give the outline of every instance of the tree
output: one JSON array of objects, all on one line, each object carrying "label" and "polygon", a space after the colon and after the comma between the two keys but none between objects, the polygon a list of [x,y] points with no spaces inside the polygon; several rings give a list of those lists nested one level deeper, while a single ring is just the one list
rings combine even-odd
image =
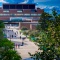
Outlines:
[{"label": "tree", "polygon": [[54,8],[53,10],[53,16],[55,21],[54,22],[54,27],[55,31],[54,38],[56,42],[55,44],[56,46],[57,54],[56,52],[57,58],[60,58],[60,14],[59,16]]},{"label": "tree", "polygon": [[51,19],[49,18],[53,17],[49,14],[45,12],[43,12],[40,17],[40,20],[38,21],[37,30],[46,30],[48,26],[47,25],[47,21]]},{"label": "tree", "polygon": [[3,25],[1,21],[0,24],[1,22],[0,27],[0,60],[22,60],[21,56],[19,56],[19,55],[16,51],[12,50],[14,49],[14,43],[13,43],[6,38],[4,38],[3,30],[4,26],[1,25]]},{"label": "tree", "polygon": [[3,21],[0,20],[0,28],[4,28],[5,27]]},{"label": "tree", "polygon": [[7,51],[3,54],[3,60],[22,60],[22,58],[15,52],[17,51],[9,50]]},{"label": "tree", "polygon": [[[44,60],[54,60],[56,58],[60,58],[60,46],[59,48],[60,44],[60,36],[59,38],[60,34],[60,19],[59,21],[60,17],[60,14],[59,16],[55,10],[54,9],[52,14],[54,15],[50,15],[43,12],[41,16],[41,20],[39,20],[40,27],[39,25],[40,30],[38,29],[40,32],[39,37],[40,37],[38,41],[39,45],[38,43],[39,49],[40,50],[42,50],[42,52],[36,52],[36,53],[32,55],[30,54],[32,57],[33,59],[35,56],[36,59],[34,60],[41,60],[39,59]],[[54,20],[51,20],[52,19]],[[43,23],[40,23],[41,22]]]},{"label": "tree", "polygon": [[3,30],[4,29],[0,28],[0,40],[3,39],[4,35],[3,37]]}]

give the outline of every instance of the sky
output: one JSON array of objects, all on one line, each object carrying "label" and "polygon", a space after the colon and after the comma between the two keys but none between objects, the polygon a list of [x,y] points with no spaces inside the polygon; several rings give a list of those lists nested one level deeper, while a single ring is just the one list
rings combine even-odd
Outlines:
[{"label": "sky", "polygon": [[21,4],[35,4],[37,9],[37,7],[38,7],[42,9],[45,9],[43,10],[49,13],[51,13],[51,11],[54,7],[56,9],[59,14],[60,12],[60,0],[0,0],[0,8],[4,2],[5,3],[16,4],[18,3]]}]

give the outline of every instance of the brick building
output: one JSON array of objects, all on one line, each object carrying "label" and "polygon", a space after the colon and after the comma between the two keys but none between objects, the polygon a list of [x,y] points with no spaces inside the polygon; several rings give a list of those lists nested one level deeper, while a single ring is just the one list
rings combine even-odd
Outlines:
[{"label": "brick building", "polygon": [[19,24],[19,28],[25,27],[29,29],[35,29],[39,19],[40,19],[40,16],[43,11],[43,10],[39,8],[35,8],[35,4],[3,4],[2,8],[0,8],[0,20],[3,20],[5,24],[17,24],[15,23]]}]

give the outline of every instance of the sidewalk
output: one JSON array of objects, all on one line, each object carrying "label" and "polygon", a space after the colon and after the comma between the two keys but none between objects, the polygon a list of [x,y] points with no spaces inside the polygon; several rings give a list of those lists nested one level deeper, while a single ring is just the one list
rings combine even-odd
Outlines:
[{"label": "sidewalk", "polygon": [[[15,45],[15,48],[16,52],[17,51],[20,56],[21,54],[22,60],[34,60],[32,59],[31,59],[29,54],[28,53],[29,51],[32,55],[33,54],[37,51],[38,51],[38,47],[32,42],[27,38],[23,41],[25,43],[23,44],[25,45],[21,46],[18,47],[17,45],[17,49]],[[6,32],[8,33],[4,32],[7,34],[8,37],[13,34],[14,35],[16,34],[14,34],[17,30],[18,34],[17,33],[16,37],[11,38],[11,40],[12,42],[16,44],[20,44],[21,45],[22,43],[22,39],[19,38],[20,36],[19,30],[15,29],[13,29],[13,31]],[[12,29],[7,28],[6,30],[12,30]],[[22,34],[21,35],[22,37],[26,37]],[[9,39],[10,41],[10,38],[8,38]]]}]

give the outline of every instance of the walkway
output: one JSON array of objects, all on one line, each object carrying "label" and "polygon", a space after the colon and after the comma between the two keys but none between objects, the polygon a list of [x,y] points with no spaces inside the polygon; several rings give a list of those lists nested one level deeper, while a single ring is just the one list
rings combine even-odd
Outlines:
[{"label": "walkway", "polygon": [[[25,37],[22,33],[21,35],[19,31],[17,28],[12,28],[14,27],[10,28],[12,27],[8,28],[6,28],[5,34],[6,32],[8,39],[12,41],[14,44],[15,42],[15,50],[21,55],[22,59],[23,60],[34,60],[32,59],[31,59],[29,54],[27,53],[29,52],[33,54],[37,51],[38,51],[38,47],[32,42],[27,38],[23,40],[21,38],[20,40],[20,35],[22,38]],[[21,46],[22,44],[22,40],[24,42],[23,46]],[[13,34],[13,39],[12,37]]]}]

